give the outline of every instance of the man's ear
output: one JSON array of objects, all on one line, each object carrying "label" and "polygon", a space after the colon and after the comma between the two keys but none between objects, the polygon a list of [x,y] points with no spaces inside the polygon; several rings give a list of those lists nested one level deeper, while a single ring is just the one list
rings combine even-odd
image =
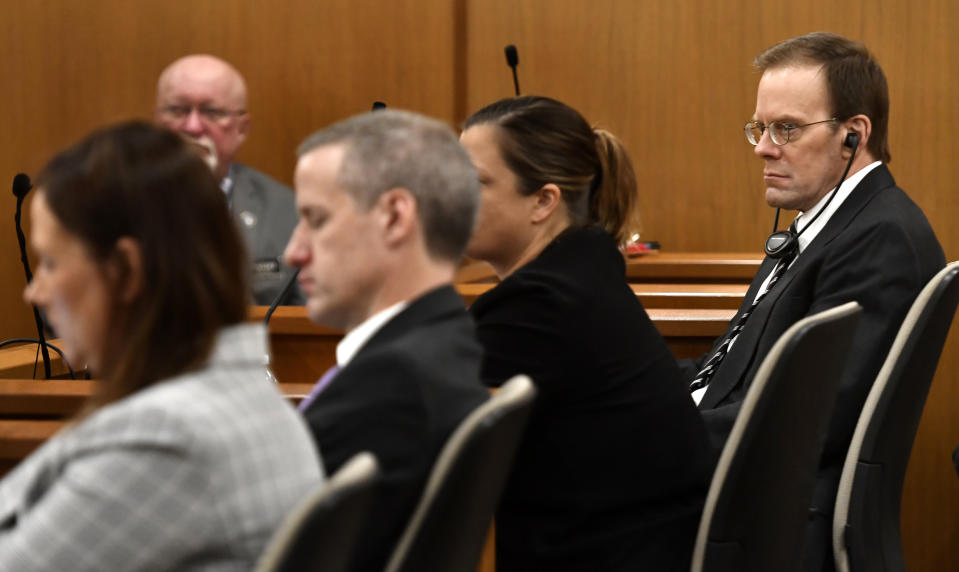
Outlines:
[{"label": "man's ear", "polygon": [[237,118],[237,134],[239,138],[241,143],[244,142],[249,133],[251,118],[250,114],[248,113],[244,113]]},{"label": "man's ear", "polygon": [[[868,142],[871,135],[871,121],[868,116],[861,114],[857,114],[845,121],[844,126],[846,130],[846,134],[844,138],[850,133],[855,132],[859,138],[857,149],[863,150],[868,148]],[[843,157],[847,159],[853,150],[843,146]]]},{"label": "man's ear", "polygon": [[415,197],[405,188],[394,188],[384,192],[377,200],[376,207],[380,216],[381,227],[387,245],[394,246],[406,241],[414,233],[418,231],[418,207]]},{"label": "man's ear", "polygon": [[113,255],[107,263],[107,272],[114,286],[114,292],[119,302],[123,304],[129,304],[143,291],[144,272],[141,247],[138,241],[131,237],[121,237],[116,243]]},{"label": "man's ear", "polygon": [[531,208],[530,219],[532,223],[540,223],[549,219],[562,202],[562,193],[558,186],[552,183],[543,186],[532,195],[534,201]]}]

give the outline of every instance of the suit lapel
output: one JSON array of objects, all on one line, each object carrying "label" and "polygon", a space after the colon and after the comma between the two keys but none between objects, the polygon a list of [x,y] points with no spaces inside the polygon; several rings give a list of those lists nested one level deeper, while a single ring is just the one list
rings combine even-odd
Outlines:
[{"label": "suit lapel", "polygon": [[265,221],[259,219],[262,214],[267,212],[265,207],[267,199],[265,191],[257,185],[249,176],[244,166],[235,163],[232,167],[233,181],[231,192],[231,205],[233,216],[239,228],[241,229],[252,257],[256,259],[262,255],[258,252],[254,251],[255,245],[261,244],[260,236],[268,226]]},{"label": "suit lapel", "polygon": [[[895,186],[895,182],[886,166],[882,164],[873,169],[848,196],[816,237],[804,250],[781,278],[773,290],[769,292],[755,310],[707,389],[699,406],[702,410],[715,407],[731,392],[743,382],[747,372],[756,357],[756,352],[769,321],[772,310],[784,292],[788,290],[795,277],[802,274],[820,255],[827,245],[846,229],[860,211],[883,189]],[[763,262],[734,321],[751,304],[760,286],[775,264],[775,260],[767,257]]]},{"label": "suit lapel", "polygon": [[[367,350],[382,345],[388,344],[420,325],[460,314],[466,315],[466,310],[462,300],[453,287],[447,285],[433,290],[412,301],[407,307],[381,328],[361,347],[353,359],[357,359]],[[349,369],[349,363],[343,370]]]},{"label": "suit lapel", "polygon": [[[373,334],[359,349],[348,364],[341,369],[306,410],[306,414],[314,410],[317,404],[330,401],[332,395],[353,392],[351,380],[354,364],[362,362],[367,353],[380,347],[387,346],[423,324],[452,318],[460,314],[467,315],[462,299],[452,286],[447,285],[433,290],[416,299]],[[349,381],[343,383],[343,378]]]},{"label": "suit lapel", "polygon": [[[753,311],[742,331],[708,386],[699,406],[702,409],[709,409],[714,407],[737,386],[752,358],[760,337],[759,332],[765,327],[767,307],[765,300]],[[766,257],[761,265],[747,293],[739,310],[731,323],[735,324],[741,314],[750,307],[761,286],[778,261],[777,259]],[[731,333],[729,328],[723,338]]]},{"label": "suit lapel", "polygon": [[797,258],[793,265],[780,280],[781,284],[776,287],[767,297],[769,302],[768,308],[772,307],[796,276],[802,273],[820,254],[826,247],[830,243],[853,222],[859,213],[882,189],[896,186],[892,176],[884,164],[873,169],[849,195],[843,203],[830,218],[827,223],[816,237]]}]

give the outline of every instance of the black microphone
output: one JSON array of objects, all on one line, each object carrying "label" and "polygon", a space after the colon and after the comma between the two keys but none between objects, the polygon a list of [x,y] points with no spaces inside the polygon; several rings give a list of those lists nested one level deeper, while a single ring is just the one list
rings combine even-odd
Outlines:
[{"label": "black microphone", "polygon": [[265,315],[264,324],[268,327],[271,317],[276,309],[292,288],[301,268],[296,268],[289,277],[281,290],[270,305]]},{"label": "black microphone", "polygon": [[372,110],[370,111],[376,111],[386,109],[387,107],[386,103],[385,103],[381,101],[374,101],[372,105]]},{"label": "black microphone", "polygon": [[517,68],[519,62],[518,59],[518,53],[515,45],[510,44],[505,47],[505,53],[508,66],[510,67],[512,71],[515,93],[516,97],[520,95],[520,89],[518,81]]},{"label": "black microphone", "polygon": [[773,232],[766,240],[764,244],[764,253],[771,258],[780,259],[791,255],[798,250],[799,245],[798,238],[826,209],[838,192],[839,188],[846,178],[856,155],[859,141],[859,134],[853,131],[847,134],[842,145],[851,149],[852,153],[843,173],[832,194],[823,206],[802,230],[797,233],[790,230],[777,231],[780,212],[780,208],[777,208],[774,223]]},{"label": "black microphone", "polygon": [[32,185],[29,176],[23,173],[19,173],[15,175],[12,188],[14,196],[21,200],[25,197],[32,188]]},{"label": "black microphone", "polygon": [[[29,176],[20,172],[14,177],[12,190],[17,200],[15,215],[15,228],[27,282],[28,285],[33,279],[27,255],[25,237],[22,230],[21,222],[22,204],[25,197],[32,188]],[[45,376],[48,380],[51,376],[51,362],[45,339],[43,320],[37,307],[33,304],[33,311],[38,333],[38,340],[44,364]]]}]

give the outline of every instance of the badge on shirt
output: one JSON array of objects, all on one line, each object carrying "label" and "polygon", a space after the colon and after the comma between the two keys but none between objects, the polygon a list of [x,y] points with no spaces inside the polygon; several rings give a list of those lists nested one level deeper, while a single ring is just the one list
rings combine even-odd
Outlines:
[{"label": "badge on shirt", "polygon": [[244,226],[244,227],[249,229],[254,227],[257,223],[257,218],[255,214],[249,211],[243,211],[239,213],[238,217]]},{"label": "badge on shirt", "polygon": [[254,261],[253,264],[254,273],[258,275],[277,273],[280,271],[280,264],[277,258],[262,258]]}]

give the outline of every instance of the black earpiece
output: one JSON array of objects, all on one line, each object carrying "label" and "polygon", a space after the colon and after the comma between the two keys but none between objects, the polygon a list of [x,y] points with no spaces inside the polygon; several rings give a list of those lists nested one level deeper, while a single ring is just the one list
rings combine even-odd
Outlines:
[{"label": "black earpiece", "polygon": [[764,250],[767,256],[777,259],[784,258],[791,258],[798,249],[799,244],[798,239],[798,234],[790,230],[774,231],[766,240],[764,246]]},{"label": "black earpiece", "polygon": [[843,145],[851,149],[857,149],[859,142],[859,134],[854,131],[850,131],[846,136]]},{"label": "black earpiece", "polygon": [[[767,256],[778,259],[791,257],[798,251],[799,243],[798,238],[826,209],[837,193],[832,193],[823,208],[819,210],[813,218],[802,230],[797,233],[792,230],[777,231],[780,209],[777,208],[772,234],[767,238],[764,244],[764,250]],[[835,188],[838,189],[845,180],[854,160],[860,137],[856,131],[849,131],[843,142],[843,146],[851,149],[852,153],[841,177]]]}]

